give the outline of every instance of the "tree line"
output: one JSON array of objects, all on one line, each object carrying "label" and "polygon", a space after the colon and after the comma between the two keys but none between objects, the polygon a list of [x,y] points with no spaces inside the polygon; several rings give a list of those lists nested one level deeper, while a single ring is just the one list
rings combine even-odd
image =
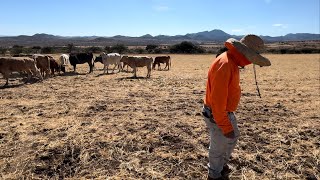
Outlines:
[{"label": "tree line", "polygon": [[[46,54],[61,53],[84,52],[90,52],[95,53],[108,52],[106,53],[116,52],[121,54],[125,53],[136,54],[166,54],[170,53],[177,54],[201,54],[205,53],[216,54],[224,46],[218,47],[215,49],[207,49],[197,44],[191,43],[193,42],[184,41],[183,42],[169,46],[163,46],[152,44],[147,45],[144,48],[140,47],[130,48],[122,44],[117,44],[113,46],[109,46],[101,47],[96,46],[86,47],[76,46],[72,43],[65,46],[46,46],[42,47],[40,46],[26,47],[18,45],[13,46],[8,48],[4,47],[0,47],[0,55],[10,54],[12,55],[41,53]],[[279,54],[301,54],[320,53],[320,48],[299,47],[301,48],[270,48],[266,50],[266,53]]]}]

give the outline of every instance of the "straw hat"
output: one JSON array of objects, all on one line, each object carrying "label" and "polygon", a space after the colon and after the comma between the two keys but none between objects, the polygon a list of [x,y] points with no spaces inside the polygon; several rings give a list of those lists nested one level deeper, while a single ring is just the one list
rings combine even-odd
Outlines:
[{"label": "straw hat", "polygon": [[264,49],[264,44],[263,40],[259,37],[255,35],[250,34],[245,36],[239,41],[233,38],[228,39],[225,43],[225,46],[228,47],[232,46],[239,52],[244,55],[247,59],[248,60],[254,64],[261,66],[270,66],[271,64],[271,62],[266,58],[260,55],[261,51],[262,53]]}]

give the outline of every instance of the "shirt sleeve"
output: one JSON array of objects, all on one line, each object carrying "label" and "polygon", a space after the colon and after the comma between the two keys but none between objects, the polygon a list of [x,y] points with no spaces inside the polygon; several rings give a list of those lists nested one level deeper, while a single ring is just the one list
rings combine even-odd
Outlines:
[{"label": "shirt sleeve", "polygon": [[215,71],[214,80],[215,81],[211,82],[212,86],[212,102],[213,100],[212,109],[212,113],[216,123],[218,127],[222,130],[223,134],[226,134],[234,130],[233,129],[231,122],[229,120],[228,116],[228,112],[226,111],[229,85],[231,77],[231,71],[230,67],[226,64],[223,63],[219,65]]}]

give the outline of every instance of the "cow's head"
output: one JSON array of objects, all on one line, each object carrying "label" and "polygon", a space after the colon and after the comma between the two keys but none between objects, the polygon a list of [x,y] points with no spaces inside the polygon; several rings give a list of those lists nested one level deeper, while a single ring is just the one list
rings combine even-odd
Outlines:
[{"label": "cow's head", "polygon": [[122,55],[120,61],[121,62],[127,62],[128,56],[126,55]]}]

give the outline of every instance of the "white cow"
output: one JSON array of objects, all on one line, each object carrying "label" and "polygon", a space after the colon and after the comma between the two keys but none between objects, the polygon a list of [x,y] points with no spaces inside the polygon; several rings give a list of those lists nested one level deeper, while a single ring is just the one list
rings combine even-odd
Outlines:
[{"label": "white cow", "polygon": [[59,58],[59,64],[61,64],[63,66],[68,66],[66,65],[70,64],[69,59],[69,55],[67,54],[61,54]]},{"label": "white cow", "polygon": [[[112,73],[114,72],[115,68],[115,67],[121,67],[121,62],[120,64],[121,56],[121,55],[117,53],[113,53],[105,54],[104,52],[101,53],[102,61],[103,65],[104,63],[104,75],[106,71],[107,68],[107,74],[108,72],[108,66],[110,65],[114,65],[114,67],[112,71]],[[119,72],[120,72],[120,68],[119,68]]]}]

